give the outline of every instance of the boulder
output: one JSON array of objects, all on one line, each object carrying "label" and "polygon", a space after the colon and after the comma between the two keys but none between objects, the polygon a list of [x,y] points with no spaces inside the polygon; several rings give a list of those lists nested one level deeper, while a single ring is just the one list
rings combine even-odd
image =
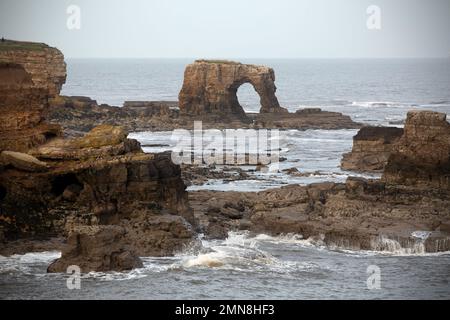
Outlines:
[{"label": "boulder", "polygon": [[11,165],[15,168],[20,170],[34,172],[45,171],[49,168],[47,164],[30,155],[22,153],[10,151],[2,151],[0,155],[0,162],[5,166]]}]

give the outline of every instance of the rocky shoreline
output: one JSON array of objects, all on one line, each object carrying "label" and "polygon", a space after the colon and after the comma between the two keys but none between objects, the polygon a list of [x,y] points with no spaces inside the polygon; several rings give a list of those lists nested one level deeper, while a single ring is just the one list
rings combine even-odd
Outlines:
[{"label": "rocky shoreline", "polygon": [[[138,141],[126,138],[131,131],[166,131],[178,128],[193,129],[193,122],[203,120],[203,128],[343,129],[356,129],[362,126],[343,114],[311,109],[290,113],[280,106],[276,97],[275,74],[271,68],[226,61],[197,61],[187,67],[179,102],[126,102],[122,108],[99,104],[88,97],[60,97],[59,91],[65,80],[65,64],[58,49],[17,44],[0,50],[0,138],[0,254],[5,255],[45,249],[62,250],[62,257],[49,266],[48,272],[64,272],[69,265],[79,265],[83,272],[95,271],[126,270],[142,266],[139,256],[169,256],[197,243],[200,233],[209,238],[225,238],[229,231],[240,230],[272,234],[297,233],[317,244],[351,249],[386,251],[398,246],[416,253],[450,251],[450,125],[446,120],[446,115],[434,112],[409,112],[404,129],[388,128],[362,128],[355,138],[352,152],[343,158],[342,167],[347,170],[384,172],[381,180],[348,179],[346,183],[324,183],[305,186],[293,185],[261,192],[222,192],[206,191],[186,192],[186,184],[202,184],[208,178],[247,179],[245,173],[216,172],[211,168],[173,165],[169,153],[144,154]],[[246,82],[252,83],[261,98],[262,111],[258,114],[246,114],[236,99],[237,87]],[[48,66],[35,57],[46,56],[51,52]],[[24,61],[31,61],[40,68],[23,67]]]}]

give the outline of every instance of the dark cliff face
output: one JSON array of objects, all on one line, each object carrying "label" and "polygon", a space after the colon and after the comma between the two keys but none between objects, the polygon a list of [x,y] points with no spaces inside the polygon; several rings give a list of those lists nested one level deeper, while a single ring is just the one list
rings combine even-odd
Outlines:
[{"label": "dark cliff face", "polygon": [[446,114],[427,111],[415,111],[408,113],[403,135],[396,145],[389,158],[383,177],[386,182],[390,184],[398,184],[437,188],[446,190],[450,190],[450,125],[446,120]]}]

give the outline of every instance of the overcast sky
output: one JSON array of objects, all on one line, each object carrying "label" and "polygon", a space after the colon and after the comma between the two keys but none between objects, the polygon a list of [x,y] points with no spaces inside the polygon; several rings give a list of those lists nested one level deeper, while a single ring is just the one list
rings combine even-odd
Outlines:
[{"label": "overcast sky", "polygon": [[[0,0],[0,36],[7,38],[44,42],[61,49],[66,57],[107,57],[228,58],[293,58],[314,57],[318,58],[353,57],[429,57],[450,56],[450,0],[247,0],[127,0]],[[370,5],[377,5],[381,10],[381,30],[368,30],[366,23],[369,16],[366,11]],[[80,7],[81,29],[67,29],[67,7],[72,4]]]}]

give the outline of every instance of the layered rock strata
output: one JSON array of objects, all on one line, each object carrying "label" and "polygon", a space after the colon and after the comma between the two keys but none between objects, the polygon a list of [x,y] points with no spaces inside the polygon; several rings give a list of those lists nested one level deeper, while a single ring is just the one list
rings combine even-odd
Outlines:
[{"label": "layered rock strata", "polygon": [[395,145],[403,134],[403,129],[394,127],[363,127],[353,139],[353,144],[352,151],[343,155],[343,158],[341,164],[342,169],[354,171],[377,172],[382,172],[386,165],[389,157]]},{"label": "layered rock strata", "polygon": [[383,180],[390,184],[398,184],[450,190],[450,125],[446,119],[446,114],[442,113],[427,111],[410,111],[407,116],[403,135],[396,145],[388,160],[383,176]]},{"label": "layered rock strata", "polygon": [[46,89],[36,87],[32,80],[30,75],[21,65],[10,63],[4,63],[0,62],[0,151],[5,150],[23,152],[35,146],[46,142],[49,139],[61,135],[61,130],[59,126],[45,123],[43,114],[48,107],[48,95]]},{"label": "layered rock strata", "polygon": [[14,63],[22,66],[28,74],[30,74],[35,87],[40,88],[45,88],[50,96],[58,95],[62,87],[66,80],[66,66],[63,54],[57,49],[42,43],[26,42],[7,40],[0,42],[0,62]]}]

